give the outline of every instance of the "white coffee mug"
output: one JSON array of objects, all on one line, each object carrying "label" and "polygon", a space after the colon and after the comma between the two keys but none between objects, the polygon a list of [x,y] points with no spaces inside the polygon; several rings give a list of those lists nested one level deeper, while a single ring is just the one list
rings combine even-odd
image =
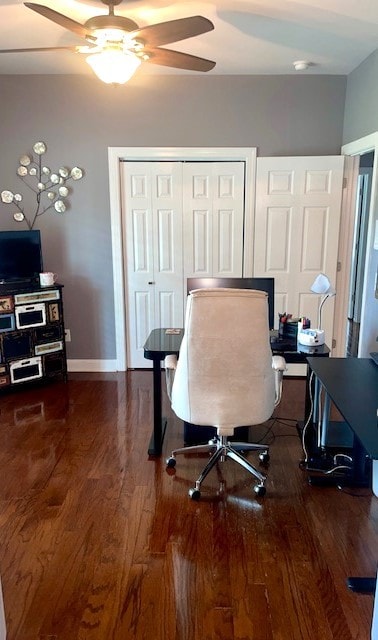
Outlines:
[{"label": "white coffee mug", "polygon": [[54,284],[56,280],[57,276],[52,272],[43,272],[39,274],[40,285],[43,286],[50,286]]}]

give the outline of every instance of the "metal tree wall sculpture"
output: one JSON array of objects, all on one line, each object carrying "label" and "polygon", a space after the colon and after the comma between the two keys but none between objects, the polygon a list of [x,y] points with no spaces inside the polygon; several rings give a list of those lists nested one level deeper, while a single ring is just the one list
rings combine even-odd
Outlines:
[{"label": "metal tree wall sculpture", "polygon": [[71,192],[67,184],[70,180],[77,181],[83,177],[83,170],[76,166],[71,169],[61,166],[55,173],[47,166],[42,164],[42,158],[48,149],[44,142],[36,142],[33,146],[33,154],[26,154],[20,157],[16,176],[36,195],[36,205],[33,213],[26,215],[23,204],[23,196],[19,193],[14,193],[9,190],[3,190],[0,195],[2,202],[14,206],[13,218],[18,222],[25,222],[29,229],[33,229],[38,217],[50,210],[58,214],[62,214],[66,211],[68,204],[67,198]]}]

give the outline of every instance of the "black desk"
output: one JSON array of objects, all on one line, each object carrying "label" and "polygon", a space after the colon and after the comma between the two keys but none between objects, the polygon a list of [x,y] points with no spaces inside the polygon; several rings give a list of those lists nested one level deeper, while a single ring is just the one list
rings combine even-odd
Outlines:
[{"label": "black desk", "polygon": [[[323,386],[326,392],[356,436],[366,452],[373,459],[373,492],[378,498],[378,424],[377,420],[378,402],[378,368],[371,359],[349,358],[332,358],[327,360],[308,357],[309,366]],[[348,578],[347,584],[351,590],[365,592],[373,592],[375,588],[375,578]],[[377,632],[378,626],[378,606],[375,602],[373,622],[373,634]]]},{"label": "black desk", "polygon": [[148,455],[155,456],[161,455],[166,426],[166,420],[162,415],[162,399],[161,376],[161,362],[167,355],[174,354],[178,355],[183,335],[183,330],[178,334],[166,334],[167,329],[154,329],[151,332],[144,346],[144,357],[153,361],[153,430],[148,449]]},{"label": "black desk", "polygon": [[331,358],[327,360],[309,357],[308,359],[309,366],[323,386],[330,398],[354,433],[369,456],[374,460],[378,460],[378,431],[377,420],[378,398],[378,368],[370,358]]},{"label": "black desk", "polygon": [[[183,335],[183,331],[181,328],[179,334],[167,334],[167,329],[163,328],[159,328],[151,331],[144,346],[144,357],[153,361],[153,418],[154,422],[153,426],[153,430],[148,449],[148,455],[153,456],[157,456],[161,455],[166,426],[166,421],[162,416],[161,362],[167,355],[174,354],[178,355]],[[287,348],[281,349],[277,343],[271,353],[281,355],[285,358],[287,363],[298,363],[307,364],[307,357],[310,355],[318,357],[328,357],[330,352],[329,348],[325,345],[314,347],[301,346],[298,352],[295,347],[289,350]],[[306,416],[308,413],[308,409],[310,402],[307,396],[307,391],[308,385],[306,385]]]}]

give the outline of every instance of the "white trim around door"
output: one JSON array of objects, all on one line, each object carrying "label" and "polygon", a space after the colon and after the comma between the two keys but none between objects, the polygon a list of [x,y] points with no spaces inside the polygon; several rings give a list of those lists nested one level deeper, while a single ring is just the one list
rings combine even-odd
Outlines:
[{"label": "white trim around door", "polygon": [[114,307],[115,321],[116,353],[116,369],[124,372],[127,368],[127,346],[126,315],[125,311],[126,299],[124,268],[124,248],[122,242],[122,221],[120,163],[124,161],[202,161],[240,161],[245,163],[245,238],[250,240],[244,242],[243,276],[253,276],[253,241],[255,194],[256,148],[228,148],[220,147],[204,148],[188,147],[184,148],[168,147],[149,148],[137,147],[109,147],[108,152],[111,225],[113,264]]},{"label": "white trim around door", "polygon": [[[374,150],[374,157],[370,203],[365,270],[365,278],[363,288],[359,346],[358,357],[369,357],[369,351],[374,349],[378,339],[376,322],[378,306],[378,299],[374,292],[377,290],[376,280],[378,271],[378,253],[374,246],[375,230],[378,225],[378,131],[347,144],[342,147],[342,154],[353,156],[362,155]],[[353,209],[353,215],[355,215],[355,209]]]}]

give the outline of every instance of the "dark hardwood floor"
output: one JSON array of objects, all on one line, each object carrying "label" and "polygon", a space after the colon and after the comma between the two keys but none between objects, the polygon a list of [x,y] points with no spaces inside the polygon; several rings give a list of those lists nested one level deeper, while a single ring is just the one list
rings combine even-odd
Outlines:
[{"label": "dark hardwood floor", "polygon": [[[152,372],[131,370],[125,374],[71,374],[68,382],[0,396],[1,447],[0,562],[9,640],[369,640],[373,597],[349,592],[346,586],[347,575],[374,575],[378,558],[378,501],[368,489],[344,490],[310,486],[298,463],[303,454],[292,419],[303,417],[304,380],[285,380],[283,401],[277,412],[284,424],[255,428],[254,441],[265,436],[272,443],[266,498],[255,499],[249,474],[230,461],[208,476],[201,501],[193,503],[186,494],[206,458],[179,457],[175,476],[166,472],[165,455],[183,442],[180,421],[171,419],[161,459],[149,460],[146,453],[152,424]],[[219,493],[221,478],[225,485]]]}]

